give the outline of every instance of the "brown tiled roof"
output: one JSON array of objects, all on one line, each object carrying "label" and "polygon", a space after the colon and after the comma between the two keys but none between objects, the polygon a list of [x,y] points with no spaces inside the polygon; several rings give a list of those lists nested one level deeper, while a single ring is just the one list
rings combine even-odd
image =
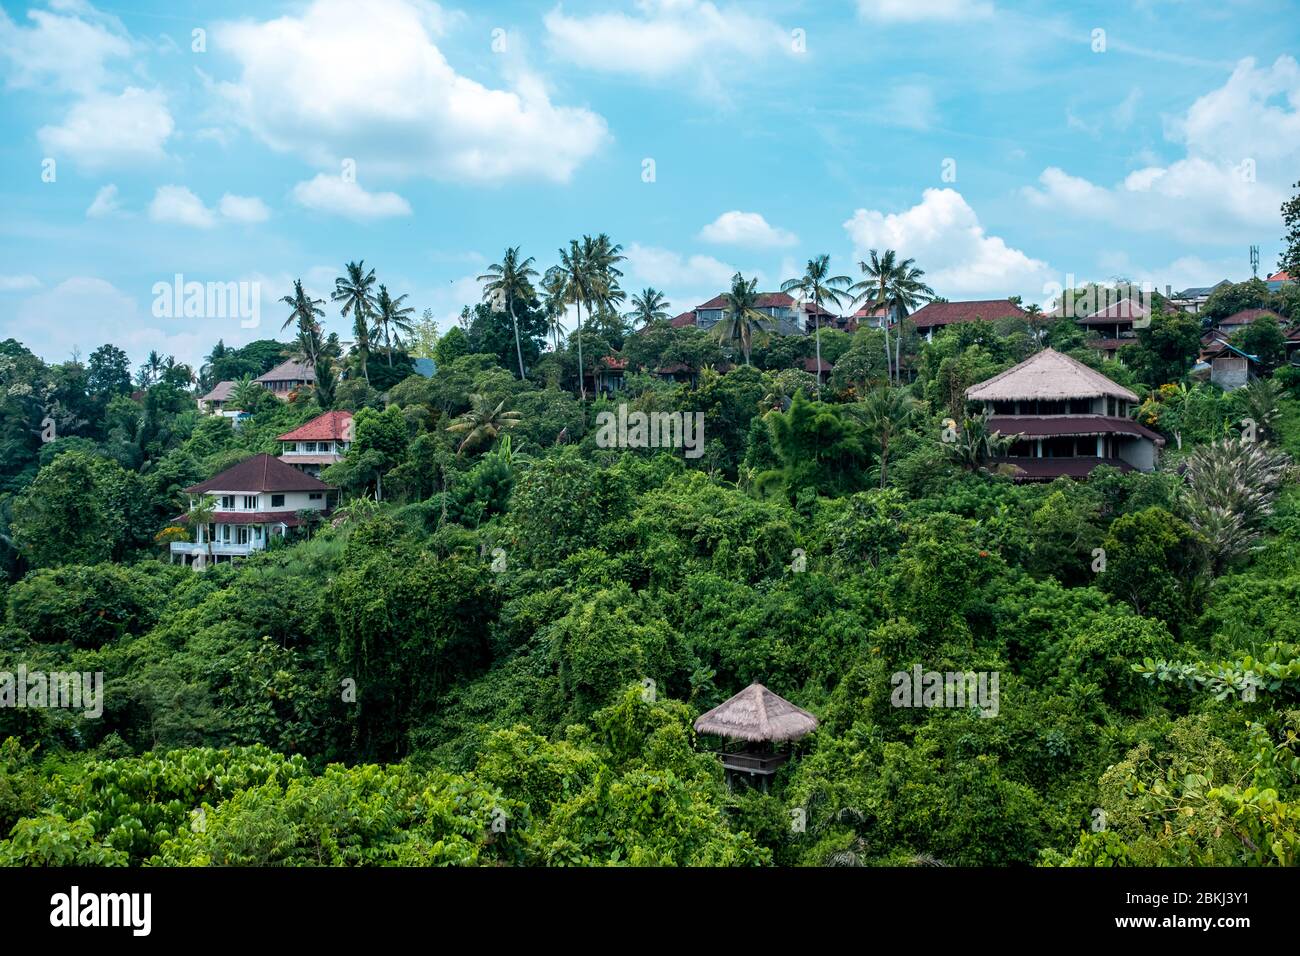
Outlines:
[{"label": "brown tiled roof", "polygon": [[296,381],[315,382],[314,366],[301,362],[296,359],[290,359],[255,379],[256,382],[263,383],[275,381]]},{"label": "brown tiled roof", "polygon": [[280,441],[351,440],[350,427],[353,416],[350,411],[330,411],[314,418],[295,429],[276,438]]},{"label": "brown tiled roof", "polygon": [[1218,326],[1233,325],[1244,325],[1249,324],[1259,318],[1265,317],[1280,321],[1280,316],[1272,310],[1264,308],[1251,308],[1241,310],[1221,320]]},{"label": "brown tiled roof", "polygon": [[992,321],[1006,317],[1026,317],[1027,313],[1009,300],[977,300],[961,302],[930,302],[909,317],[918,330],[978,320]]},{"label": "brown tiled roof", "polygon": [[830,372],[833,368],[832,364],[823,359],[820,362],[820,370],[818,367],[818,359],[815,357],[808,357],[803,360],[803,364],[804,370],[812,374],[816,373],[817,371]]},{"label": "brown tiled roof", "polygon": [[688,311],[680,314],[670,320],[670,325],[675,328],[691,327],[696,324],[696,316],[694,311]]},{"label": "brown tiled roof", "polygon": [[1159,444],[1164,444],[1165,438],[1128,418],[1096,415],[1056,416],[1017,416],[995,415],[988,419],[988,428],[1004,435],[1021,435],[1028,438],[1055,437],[1059,436],[1128,435],[1147,438]]},{"label": "brown tiled roof", "polygon": [[186,493],[199,494],[214,492],[247,493],[302,491],[327,491],[333,488],[268,454],[262,453],[249,458],[205,481],[185,489]]}]

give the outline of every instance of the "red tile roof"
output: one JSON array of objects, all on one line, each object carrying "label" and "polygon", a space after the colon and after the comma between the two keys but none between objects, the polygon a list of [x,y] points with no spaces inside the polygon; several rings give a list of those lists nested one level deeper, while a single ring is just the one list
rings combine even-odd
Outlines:
[{"label": "red tile roof", "polygon": [[277,436],[277,441],[350,441],[352,437],[352,413],[348,411],[330,411],[314,418],[288,433]]},{"label": "red tile roof", "polygon": [[696,316],[694,311],[688,311],[682,313],[670,320],[670,325],[675,328],[692,327],[696,325]]},{"label": "red tile roof", "polygon": [[1285,271],[1280,271],[1268,277],[1266,281],[1291,281],[1292,277]]},{"label": "red tile roof", "polygon": [[1266,317],[1280,321],[1280,316],[1272,310],[1264,308],[1250,308],[1241,310],[1221,320],[1218,324],[1222,326],[1227,325],[1244,325],[1249,324],[1259,318]]},{"label": "red tile roof", "polygon": [[606,368],[612,370],[625,370],[628,365],[628,359],[611,355],[607,355],[601,359],[601,364]]},{"label": "red tile roof", "polygon": [[199,494],[214,492],[247,493],[302,491],[326,491],[335,489],[266,453],[251,457],[205,481],[185,489],[186,493]]},{"label": "red tile roof", "polygon": [[1027,313],[1006,298],[997,300],[979,300],[960,302],[936,302],[928,303],[909,318],[918,329],[930,328],[978,320],[992,321],[1006,317],[1026,317]]}]

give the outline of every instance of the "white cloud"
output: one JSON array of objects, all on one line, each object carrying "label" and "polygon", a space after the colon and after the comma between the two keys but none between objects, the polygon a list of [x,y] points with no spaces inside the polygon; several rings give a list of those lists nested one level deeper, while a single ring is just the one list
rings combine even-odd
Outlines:
[{"label": "white cloud", "polygon": [[[1043,170],[1037,187],[1027,187],[1022,193],[1037,208],[1107,223],[1111,228],[1164,233],[1186,242],[1225,244],[1257,239],[1262,230],[1275,230],[1279,206],[1287,197],[1295,166],[1300,160],[1300,63],[1285,55],[1268,67],[1259,68],[1252,59],[1241,60],[1223,86],[1197,99],[1184,115],[1166,120],[1166,138],[1184,145],[1186,155],[1164,166],[1146,153],[1147,164],[1131,171],[1114,186],[1100,185],[1054,166]],[[1123,103],[1115,116],[1121,122],[1127,110]],[[1125,104],[1137,105],[1132,93]]]},{"label": "white cloud", "polygon": [[108,340],[122,348],[136,361],[141,361],[150,349],[177,356],[177,360],[196,364],[216,339],[210,331],[178,325],[174,327],[160,326],[147,309],[142,310],[136,299],[101,278],[79,276],[67,279],[50,290],[30,296],[19,303],[10,320],[0,319],[0,338],[12,336],[49,360],[60,360],[78,349],[83,356]]},{"label": "white cloud", "polygon": [[7,64],[6,77],[8,87],[21,89],[50,88],[60,91],[88,94],[100,88],[109,77],[104,61],[129,57],[133,46],[116,18],[102,16],[86,3],[57,2],[51,4],[53,11],[31,10],[26,15],[32,26],[24,28],[16,23],[0,8],[0,55]]},{"label": "white cloud", "polygon": [[869,249],[894,249],[902,258],[913,258],[926,273],[925,280],[939,294],[950,298],[1021,295],[1031,298],[1041,295],[1042,285],[1053,277],[1047,263],[1010,246],[1000,237],[987,235],[977,215],[958,191],[947,189],[926,189],[919,204],[897,214],[859,208],[843,226],[853,243],[855,259],[865,259]]},{"label": "white cloud", "polygon": [[164,157],[164,145],[175,127],[161,91],[129,87],[119,95],[89,94],[73,105],[61,125],[41,127],[36,134],[46,154],[57,159],[68,157],[79,165],[92,169],[157,161]]},{"label": "white cloud", "polygon": [[158,188],[148,210],[150,219],[156,222],[177,224],[206,229],[216,225],[216,216],[195,193],[183,186],[167,185]]},{"label": "white cloud", "polygon": [[304,207],[344,216],[356,220],[368,220],[408,215],[412,212],[408,202],[398,194],[391,192],[370,193],[354,181],[321,173],[309,181],[299,182],[293,189],[294,199]]},{"label": "white cloud", "polygon": [[[646,246],[633,242],[626,249],[625,277],[624,288],[637,291],[649,285],[664,292],[671,304],[670,311],[675,314],[688,310],[730,288],[731,278],[738,268],[709,255],[687,255],[660,247]],[[746,278],[757,278],[760,291],[768,291],[763,273],[747,269],[743,270]]]},{"label": "white cloud", "polygon": [[797,236],[790,231],[771,226],[760,213],[734,210],[723,213],[701,230],[700,238],[709,242],[763,248],[789,246],[797,243]]},{"label": "white cloud", "polygon": [[360,17],[351,0],[315,0],[300,13],[262,22],[221,23],[213,29],[215,43],[240,65],[239,80],[217,87],[234,107],[239,120],[257,137],[278,151],[295,153],[322,168],[339,169],[343,160],[354,159],[361,174],[426,176],[449,181],[496,182],[517,177],[563,182],[609,138],[605,120],[587,109],[554,105],[540,78],[520,70],[509,89],[493,89],[456,72],[433,41],[444,28],[445,17],[437,6],[423,0],[373,0]]},{"label": "white cloud", "polygon": [[269,218],[271,212],[260,198],[239,196],[227,193],[221,198],[218,208],[223,217],[237,222],[250,223],[263,222]]},{"label": "white cloud", "polygon": [[866,19],[889,22],[952,21],[987,18],[994,14],[993,3],[982,0],[858,0],[859,14]]},{"label": "white cloud", "polygon": [[25,274],[23,275],[0,275],[0,292],[21,291],[40,287],[41,283],[34,275]]},{"label": "white cloud", "polygon": [[98,190],[91,204],[86,211],[86,217],[91,219],[107,217],[120,210],[120,205],[118,201],[118,187],[114,184],[108,184]]},{"label": "white cloud", "polygon": [[600,13],[583,17],[566,16],[558,5],[544,17],[548,45],[555,55],[588,69],[658,79],[686,72],[693,77],[718,65],[721,60],[756,63],[777,53],[793,54],[791,32],[773,22],[750,15],[736,6],[723,9],[702,0],[638,0],[636,17],[621,13]]}]

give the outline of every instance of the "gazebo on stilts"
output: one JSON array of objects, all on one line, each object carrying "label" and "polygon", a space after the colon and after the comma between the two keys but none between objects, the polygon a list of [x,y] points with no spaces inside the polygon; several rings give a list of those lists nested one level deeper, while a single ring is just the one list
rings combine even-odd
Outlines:
[{"label": "gazebo on stilts", "polygon": [[771,776],[790,759],[789,743],[805,736],[817,728],[819,722],[813,715],[788,701],[758,683],[753,683],[728,700],[699,717],[693,725],[697,733],[726,738],[729,742],[717,753],[727,773],[728,785],[732,784],[736,774],[745,774],[751,784],[760,779],[765,790]]}]

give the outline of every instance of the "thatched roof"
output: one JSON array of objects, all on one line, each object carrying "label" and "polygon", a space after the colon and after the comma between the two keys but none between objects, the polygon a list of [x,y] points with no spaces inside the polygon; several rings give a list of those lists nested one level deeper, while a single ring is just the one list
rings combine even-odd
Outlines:
[{"label": "thatched roof", "polygon": [[738,740],[779,742],[801,738],[817,728],[818,722],[813,715],[777,695],[760,684],[754,683],[723,703],[702,715],[694,723],[697,733],[716,735]]},{"label": "thatched roof", "polygon": [[1116,397],[1131,402],[1138,401],[1135,394],[1080,362],[1051,348],[1046,348],[1020,363],[992,378],[969,388],[966,393],[967,398],[974,401],[1059,400],[1078,398]]}]

